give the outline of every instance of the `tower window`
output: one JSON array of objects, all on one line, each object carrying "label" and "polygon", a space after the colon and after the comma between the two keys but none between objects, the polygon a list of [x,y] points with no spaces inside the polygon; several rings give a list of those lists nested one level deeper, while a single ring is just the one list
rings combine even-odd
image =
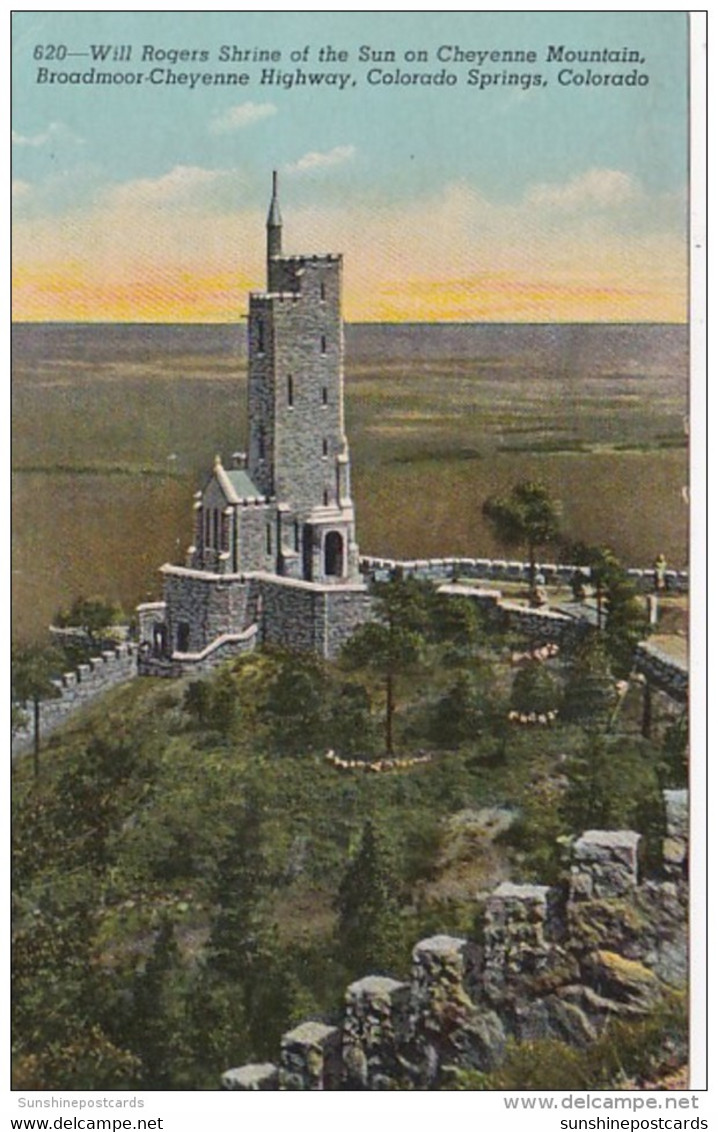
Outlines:
[{"label": "tower window", "polygon": [[324,459],[328,456],[328,442],[326,438],[322,440],[322,455]]},{"label": "tower window", "polygon": [[294,549],[297,553],[300,548],[300,527],[299,523],[295,521],[294,524]]},{"label": "tower window", "polygon": [[258,433],[258,457],[261,461],[265,459],[265,430],[263,425],[260,425]]},{"label": "tower window", "polygon": [[263,354],[265,351],[265,345],[264,322],[261,318],[257,320],[257,347],[258,353]]},{"label": "tower window", "polygon": [[219,513],[217,509],[213,509],[213,545],[215,549],[219,549]]},{"label": "tower window", "polygon": [[272,552],[272,528],[270,524],[267,524],[266,529],[266,552],[269,556]]},{"label": "tower window", "polygon": [[321,352],[324,356],[327,352],[327,340],[326,335],[321,335],[320,345],[321,347]]},{"label": "tower window", "polygon": [[320,284],[320,300],[325,302],[326,296],[326,286],[323,280]]},{"label": "tower window", "polygon": [[287,402],[289,407],[292,407],[294,403],[294,390],[293,379],[292,375],[288,375],[287,380]]},{"label": "tower window", "polygon": [[325,406],[328,404],[328,390],[325,385],[322,389],[322,405]]},{"label": "tower window", "polygon": [[328,506],[329,504],[329,491],[326,489],[324,489],[323,496],[323,500],[324,506]]}]

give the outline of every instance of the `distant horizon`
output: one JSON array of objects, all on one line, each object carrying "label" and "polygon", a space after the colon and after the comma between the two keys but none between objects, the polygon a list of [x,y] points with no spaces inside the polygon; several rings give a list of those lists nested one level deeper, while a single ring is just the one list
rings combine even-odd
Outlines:
[{"label": "distant horizon", "polygon": [[[628,320],[546,319],[534,321],[528,320],[491,319],[433,320],[428,319],[400,320],[356,320],[344,319],[344,326],[481,326],[550,326],[563,325],[588,326],[689,326],[691,320],[687,317],[682,319],[636,319]],[[243,314],[239,319],[231,320],[208,319],[198,320],[118,319],[11,319],[11,326],[29,325],[58,326],[195,326],[239,326],[247,318]]]}]

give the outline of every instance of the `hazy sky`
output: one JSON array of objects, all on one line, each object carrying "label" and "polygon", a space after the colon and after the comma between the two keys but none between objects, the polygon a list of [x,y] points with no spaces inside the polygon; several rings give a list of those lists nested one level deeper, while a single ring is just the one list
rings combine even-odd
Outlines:
[{"label": "hazy sky", "polygon": [[[683,13],[47,13],[18,13],[13,20],[13,165],[15,313],[19,319],[232,320],[246,307],[246,291],[263,287],[264,226],[272,168],[279,169],[286,251],[339,251],[345,254],[345,315],[349,320],[632,321],[683,320],[686,306],[687,22]],[[548,50],[638,50],[644,63],[547,61]],[[536,51],[535,63],[477,60],[445,64],[436,57],[441,47],[469,51]],[[297,73],[347,75],[346,86],[291,86],[259,81],[265,68],[292,77]],[[441,73],[445,67],[457,84],[423,86],[381,82],[396,71]],[[143,75],[133,83],[50,82],[49,75],[86,74],[94,72]],[[260,48],[282,52],[280,62],[222,62],[222,45],[242,51]],[[649,76],[647,85],[575,85],[587,73]],[[133,49],[129,60],[92,61],[91,47],[126,45]],[[247,73],[245,86],[203,84],[203,75]],[[349,62],[319,63],[316,53],[326,45],[349,52]],[[397,54],[396,62],[362,62],[360,46]],[[161,53],[184,49],[198,57],[172,62]],[[495,76],[485,90],[469,83],[472,74]],[[428,61],[405,61],[406,52],[428,53]],[[528,87],[504,82],[509,74],[524,76]]]}]

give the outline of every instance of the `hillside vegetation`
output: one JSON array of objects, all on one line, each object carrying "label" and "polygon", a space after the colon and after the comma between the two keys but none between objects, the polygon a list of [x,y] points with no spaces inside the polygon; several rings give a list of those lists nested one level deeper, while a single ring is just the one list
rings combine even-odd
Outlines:
[{"label": "hillside vegetation", "polygon": [[[14,1008],[14,1077],[18,1088],[215,1088],[223,1068],[274,1055],[281,1033],[299,1019],[335,1015],[346,982],[369,971],[406,975],[413,942],[435,930],[473,932],[477,893],[508,877],[552,882],[561,874],[563,839],[592,825],[640,829],[645,835],[645,869],[664,830],[660,787],[684,784],[685,733],[654,715],[655,741],[640,738],[640,690],[631,686],[620,702],[600,640],[581,640],[545,662],[510,663],[519,642],[459,599],[441,603],[418,583],[402,583],[399,606],[413,649],[393,655],[392,732],[394,763],[387,762],[387,674],[355,645],[335,665],[279,652],[259,652],[232,663],[203,679],[171,682],[141,678],[115,691],[52,737],[43,753],[41,777],[34,781],[30,759],[20,760],[15,773],[13,843],[15,929]],[[528,709],[534,696],[537,712],[558,711],[552,725],[509,723],[509,713]]]}]

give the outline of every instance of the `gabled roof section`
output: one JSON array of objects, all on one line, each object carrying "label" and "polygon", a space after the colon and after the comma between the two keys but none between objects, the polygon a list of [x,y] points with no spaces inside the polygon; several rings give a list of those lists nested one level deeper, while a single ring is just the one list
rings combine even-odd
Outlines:
[{"label": "gabled roof section", "polygon": [[214,475],[229,504],[236,504],[246,501],[264,500],[264,496],[254,484],[246,470],[242,469],[234,469],[226,470],[217,457],[214,467]]}]

